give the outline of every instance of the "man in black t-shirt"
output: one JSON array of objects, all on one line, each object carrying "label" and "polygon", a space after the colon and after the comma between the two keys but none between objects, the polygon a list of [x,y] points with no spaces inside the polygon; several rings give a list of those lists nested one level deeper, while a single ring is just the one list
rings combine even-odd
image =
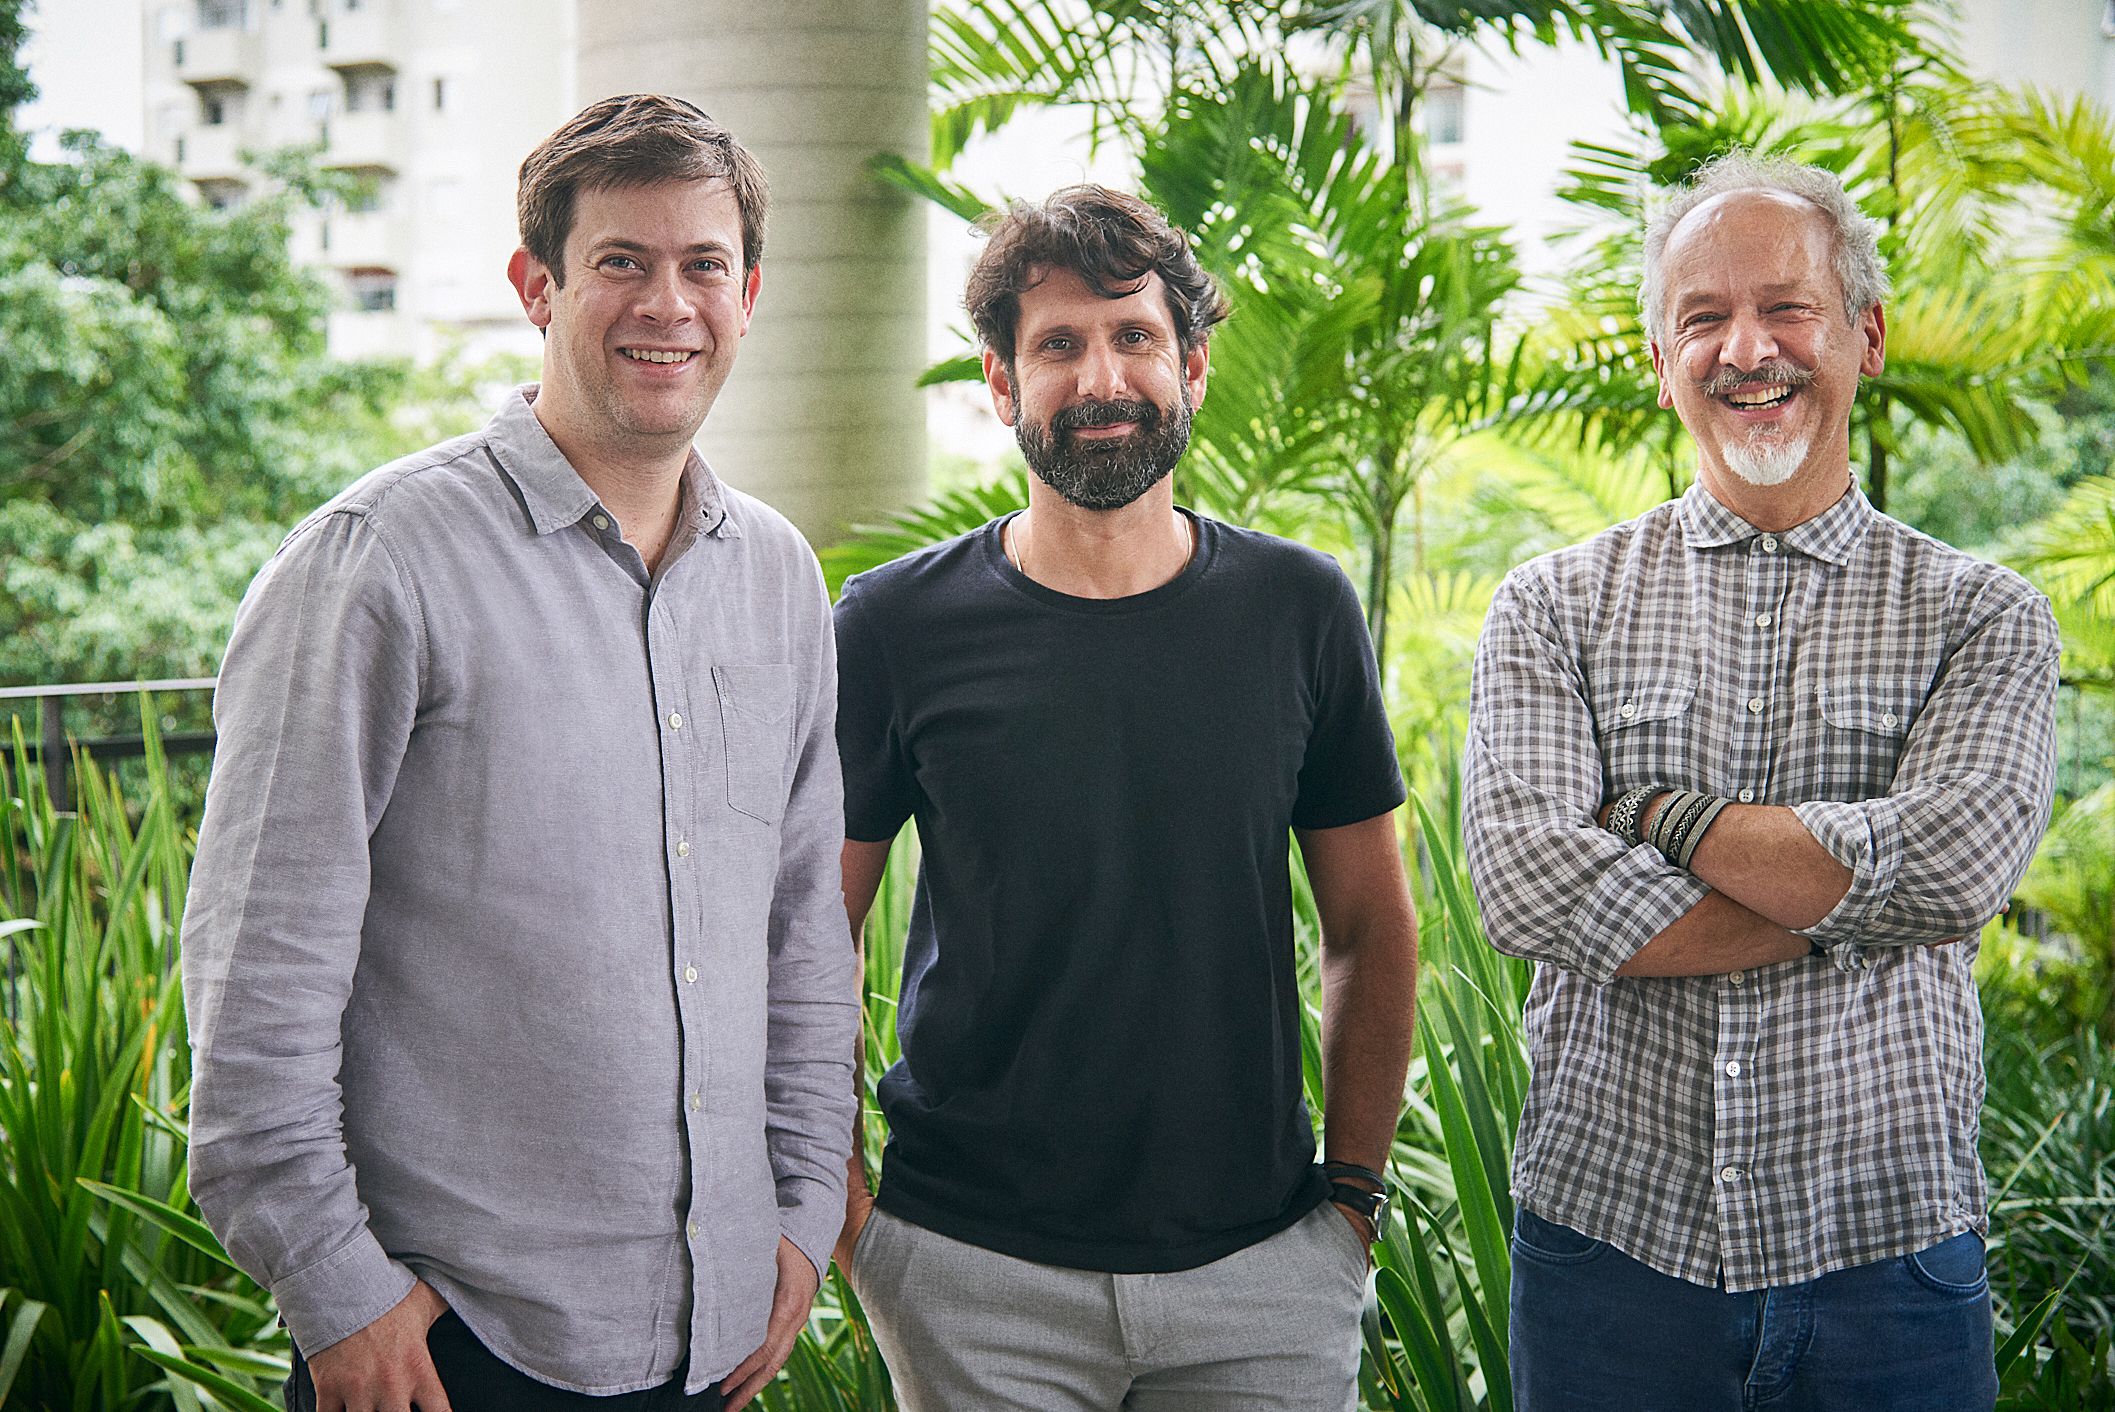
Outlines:
[{"label": "man in black t-shirt", "polygon": [[[1075,187],[997,221],[967,290],[994,404],[1034,471],[1028,509],[849,581],[839,605],[840,743],[847,788],[846,903],[859,934],[898,830],[915,817],[923,852],[897,1021],[903,1056],[878,1087],[891,1135],[877,1197],[854,1154],[848,1221],[837,1254],[865,1305],[906,1409],[1345,1409],[1356,1404],[1360,1299],[1410,1049],[1416,931],[1393,816],[1404,797],[1369,640],[1352,586],[1326,555],[1177,509],[1170,480],[1206,386],[1208,332],[1228,307],[1179,232],[1143,202],[1097,187]],[[1318,1165],[1304,1093],[1287,830],[1296,833],[1321,922],[1327,1161]]]}]

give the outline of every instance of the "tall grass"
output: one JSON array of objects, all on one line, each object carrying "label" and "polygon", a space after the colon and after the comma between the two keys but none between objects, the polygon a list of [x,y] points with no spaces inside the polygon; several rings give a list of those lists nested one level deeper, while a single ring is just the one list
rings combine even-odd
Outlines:
[{"label": "tall grass", "polygon": [[15,722],[0,849],[0,954],[6,958],[0,1053],[0,1405],[61,1409],[272,1407],[257,1391],[285,1375],[285,1344],[268,1299],[228,1263],[189,1200],[184,1119],[191,1066],[175,954],[192,845],[174,811],[150,706],[143,711],[148,750],[145,797],[128,802],[109,776],[83,761],[75,769],[76,811],[56,810]]},{"label": "tall grass", "polygon": [[[175,804],[147,710],[148,760],[136,800],[90,765],[77,771],[78,811],[56,811],[16,728],[0,840],[0,1309],[0,1407],[273,1410],[289,1352],[268,1296],[232,1266],[198,1218],[185,1181],[189,1055],[175,957],[193,840]],[[1511,1146],[1528,1080],[1520,1017],[1530,969],[1486,945],[1461,854],[1457,792],[1412,807],[1424,958],[1416,1054],[1388,1173],[1397,1202],[1377,1253],[1359,1378],[1365,1407],[1393,1412],[1511,1412],[1507,1363]],[[1993,1266],[2004,1307],[2005,1411],[2114,1407],[2105,1331],[2115,1070],[2105,1043],[2082,1035],[2060,1053],[2011,1054],[1994,1038],[1987,1148],[1997,1205]],[[888,1376],[856,1298],[834,1271],[784,1372],[759,1401],[768,1412],[895,1412]],[[914,833],[900,839],[868,925],[864,1145],[875,1170],[885,1133],[871,1096],[874,1081],[897,1056],[894,1015],[916,858]],[[1296,873],[1295,924],[1304,1001],[1303,1046],[1310,1103],[1320,1121],[1319,933],[1311,894]]]}]

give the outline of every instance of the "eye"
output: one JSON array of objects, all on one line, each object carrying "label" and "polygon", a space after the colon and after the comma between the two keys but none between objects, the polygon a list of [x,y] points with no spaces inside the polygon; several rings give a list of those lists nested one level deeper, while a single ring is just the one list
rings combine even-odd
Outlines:
[{"label": "eye", "polygon": [[1685,329],[1690,329],[1723,321],[1724,316],[1718,313],[1700,312],[1688,316],[1682,320],[1681,327]]},{"label": "eye", "polygon": [[1147,331],[1140,329],[1126,329],[1119,336],[1120,342],[1133,347],[1149,345],[1153,340],[1151,336]]},{"label": "eye", "polygon": [[1061,352],[1070,351],[1074,345],[1071,337],[1059,335],[1045,339],[1040,346],[1043,351],[1050,352]]},{"label": "eye", "polygon": [[692,262],[692,269],[710,273],[718,273],[726,268],[726,263],[717,257],[702,257]]},{"label": "eye", "polygon": [[600,267],[606,268],[629,269],[641,268],[636,260],[631,256],[620,254],[613,254],[604,257],[599,263]]}]

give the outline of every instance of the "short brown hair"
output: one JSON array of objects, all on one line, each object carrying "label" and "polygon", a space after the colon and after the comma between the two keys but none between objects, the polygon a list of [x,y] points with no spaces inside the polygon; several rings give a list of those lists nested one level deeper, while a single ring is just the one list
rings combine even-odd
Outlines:
[{"label": "short brown hair", "polygon": [[520,168],[517,207],[522,245],[564,285],[562,261],[579,191],[656,185],[667,182],[725,180],[733,191],[740,214],[745,278],[761,260],[769,195],[767,180],[760,164],[725,128],[686,100],[663,95],[633,94],[604,99],[583,109],[531,152]]},{"label": "short brown hair", "polygon": [[1060,189],[1040,204],[1017,203],[983,223],[988,239],[968,278],[964,303],[978,337],[1009,367],[1013,366],[1021,294],[1039,283],[1053,267],[1073,271],[1101,297],[1115,299],[1135,292],[1148,273],[1159,275],[1181,347],[1186,353],[1207,340],[1211,329],[1230,314],[1230,306],[1214,279],[1201,268],[1185,234],[1144,200],[1097,185],[1083,184]]}]

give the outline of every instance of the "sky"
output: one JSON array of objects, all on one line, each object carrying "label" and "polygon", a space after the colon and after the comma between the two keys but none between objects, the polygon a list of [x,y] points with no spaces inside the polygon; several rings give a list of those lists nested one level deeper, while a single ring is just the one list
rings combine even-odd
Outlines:
[{"label": "sky", "polygon": [[57,155],[57,136],[62,129],[78,127],[98,129],[115,144],[137,151],[144,137],[142,26],[137,0],[31,0],[28,18],[30,37],[23,56],[41,95],[17,115],[20,125],[33,135],[32,156],[49,161]]}]

